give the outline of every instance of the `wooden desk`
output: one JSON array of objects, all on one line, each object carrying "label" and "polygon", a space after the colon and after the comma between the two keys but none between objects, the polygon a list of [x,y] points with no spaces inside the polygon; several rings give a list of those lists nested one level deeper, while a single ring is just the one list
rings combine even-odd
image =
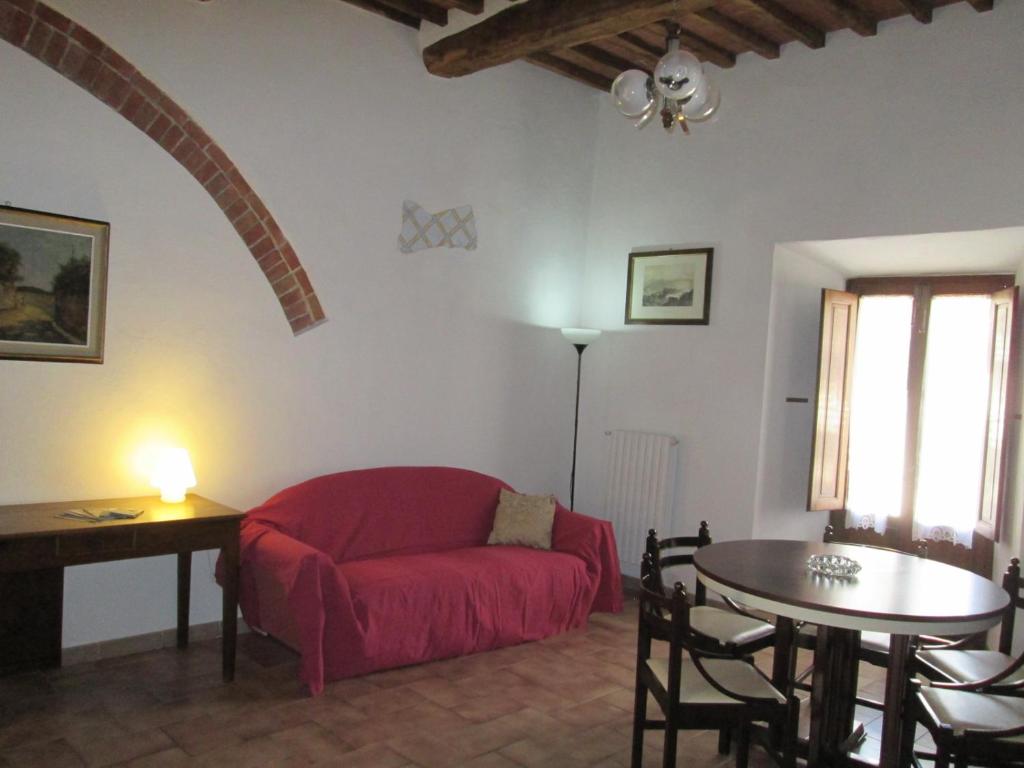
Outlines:
[{"label": "wooden desk", "polygon": [[[851,734],[854,716],[860,631],[891,633],[880,763],[885,768],[896,768],[905,758],[903,710],[913,636],[973,634],[998,624],[1008,603],[1008,595],[997,584],[960,568],[896,552],[849,545],[777,540],[729,541],[701,548],[695,553],[694,564],[700,579],[713,591],[779,617],[773,682],[784,687],[792,671],[785,669],[793,636],[793,621],[810,622],[819,625],[812,686],[809,765],[847,765],[839,745]],[[811,554],[841,554],[859,561],[864,568],[854,580],[819,577],[806,569],[806,560]]]},{"label": "wooden desk", "polygon": [[[154,497],[125,498],[0,506],[0,673],[60,666],[63,587],[63,568],[68,566],[170,554],[178,555],[177,604],[177,644],[180,649],[188,644],[190,588],[192,552],[220,548],[224,557],[223,592],[223,680],[233,681],[237,625],[239,526],[243,513],[196,495],[189,495],[184,503],[164,504]],[[137,519],[90,523],[55,517],[58,512],[74,507],[144,509]]]}]

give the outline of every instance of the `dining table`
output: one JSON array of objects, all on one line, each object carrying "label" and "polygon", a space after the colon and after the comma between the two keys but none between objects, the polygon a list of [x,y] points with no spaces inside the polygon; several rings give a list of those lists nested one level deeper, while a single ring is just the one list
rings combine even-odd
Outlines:
[{"label": "dining table", "polygon": [[[983,632],[1000,622],[1010,600],[1006,592],[993,581],[961,568],[909,554],[867,546],[801,541],[764,539],[715,543],[698,549],[693,558],[698,577],[708,589],[755,610],[776,616],[776,645],[771,679],[782,691],[789,688],[794,672],[792,647],[800,624],[817,626],[810,700],[810,727],[807,744],[808,766],[846,764],[854,726],[861,631],[872,631],[890,634],[879,766],[891,768],[907,764],[913,748],[913,733],[905,706],[916,637],[925,636],[960,636]],[[855,560],[861,569],[852,577],[830,577],[811,570],[807,560],[814,555],[836,555]]]}]

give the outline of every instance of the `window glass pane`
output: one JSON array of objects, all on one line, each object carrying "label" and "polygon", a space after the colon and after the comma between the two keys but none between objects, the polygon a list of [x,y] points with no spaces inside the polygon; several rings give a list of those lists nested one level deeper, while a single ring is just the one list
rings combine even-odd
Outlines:
[{"label": "window glass pane", "polygon": [[871,527],[884,532],[886,518],[899,516],[902,507],[907,397],[907,381],[913,302],[912,296],[863,296],[859,303],[851,403],[848,489],[848,525]]},{"label": "window glass pane", "polygon": [[[989,296],[937,296],[931,302],[924,378],[918,473],[915,501],[916,535],[950,538],[969,546],[979,510],[989,387],[992,300]],[[934,526],[945,526],[953,530],[933,532]]]}]

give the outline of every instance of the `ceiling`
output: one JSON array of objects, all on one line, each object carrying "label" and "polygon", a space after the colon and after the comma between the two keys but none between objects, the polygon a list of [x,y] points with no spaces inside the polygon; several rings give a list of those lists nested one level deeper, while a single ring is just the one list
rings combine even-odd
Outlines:
[{"label": "ceiling", "polygon": [[930,23],[934,9],[964,1],[980,12],[992,10],[994,0],[521,0],[343,0],[412,27],[430,31],[422,54],[427,69],[437,76],[458,77],[515,60],[523,60],[605,91],[620,72],[631,67],[651,71],[665,49],[666,28],[675,23],[681,26],[681,45],[702,59],[724,69],[734,66],[737,56],[747,52],[769,59],[779,58],[782,46],[793,41],[812,48],[825,47],[829,33],[847,28],[864,37],[876,35],[879,22],[909,15],[921,23]]},{"label": "ceiling", "polygon": [[1015,273],[1024,261],[1024,226],[999,229],[846,239],[841,240],[792,242],[780,244],[780,248],[809,257],[826,265],[848,277],[856,277],[925,274]]}]

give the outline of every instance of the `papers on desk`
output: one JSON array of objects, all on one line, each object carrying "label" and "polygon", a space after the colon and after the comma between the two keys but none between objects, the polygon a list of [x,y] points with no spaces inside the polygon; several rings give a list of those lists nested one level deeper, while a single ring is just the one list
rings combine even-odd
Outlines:
[{"label": "papers on desk", "polygon": [[144,510],[140,509],[130,509],[108,508],[97,509],[75,508],[56,513],[56,517],[93,523],[113,520],[134,519],[141,515]]}]

